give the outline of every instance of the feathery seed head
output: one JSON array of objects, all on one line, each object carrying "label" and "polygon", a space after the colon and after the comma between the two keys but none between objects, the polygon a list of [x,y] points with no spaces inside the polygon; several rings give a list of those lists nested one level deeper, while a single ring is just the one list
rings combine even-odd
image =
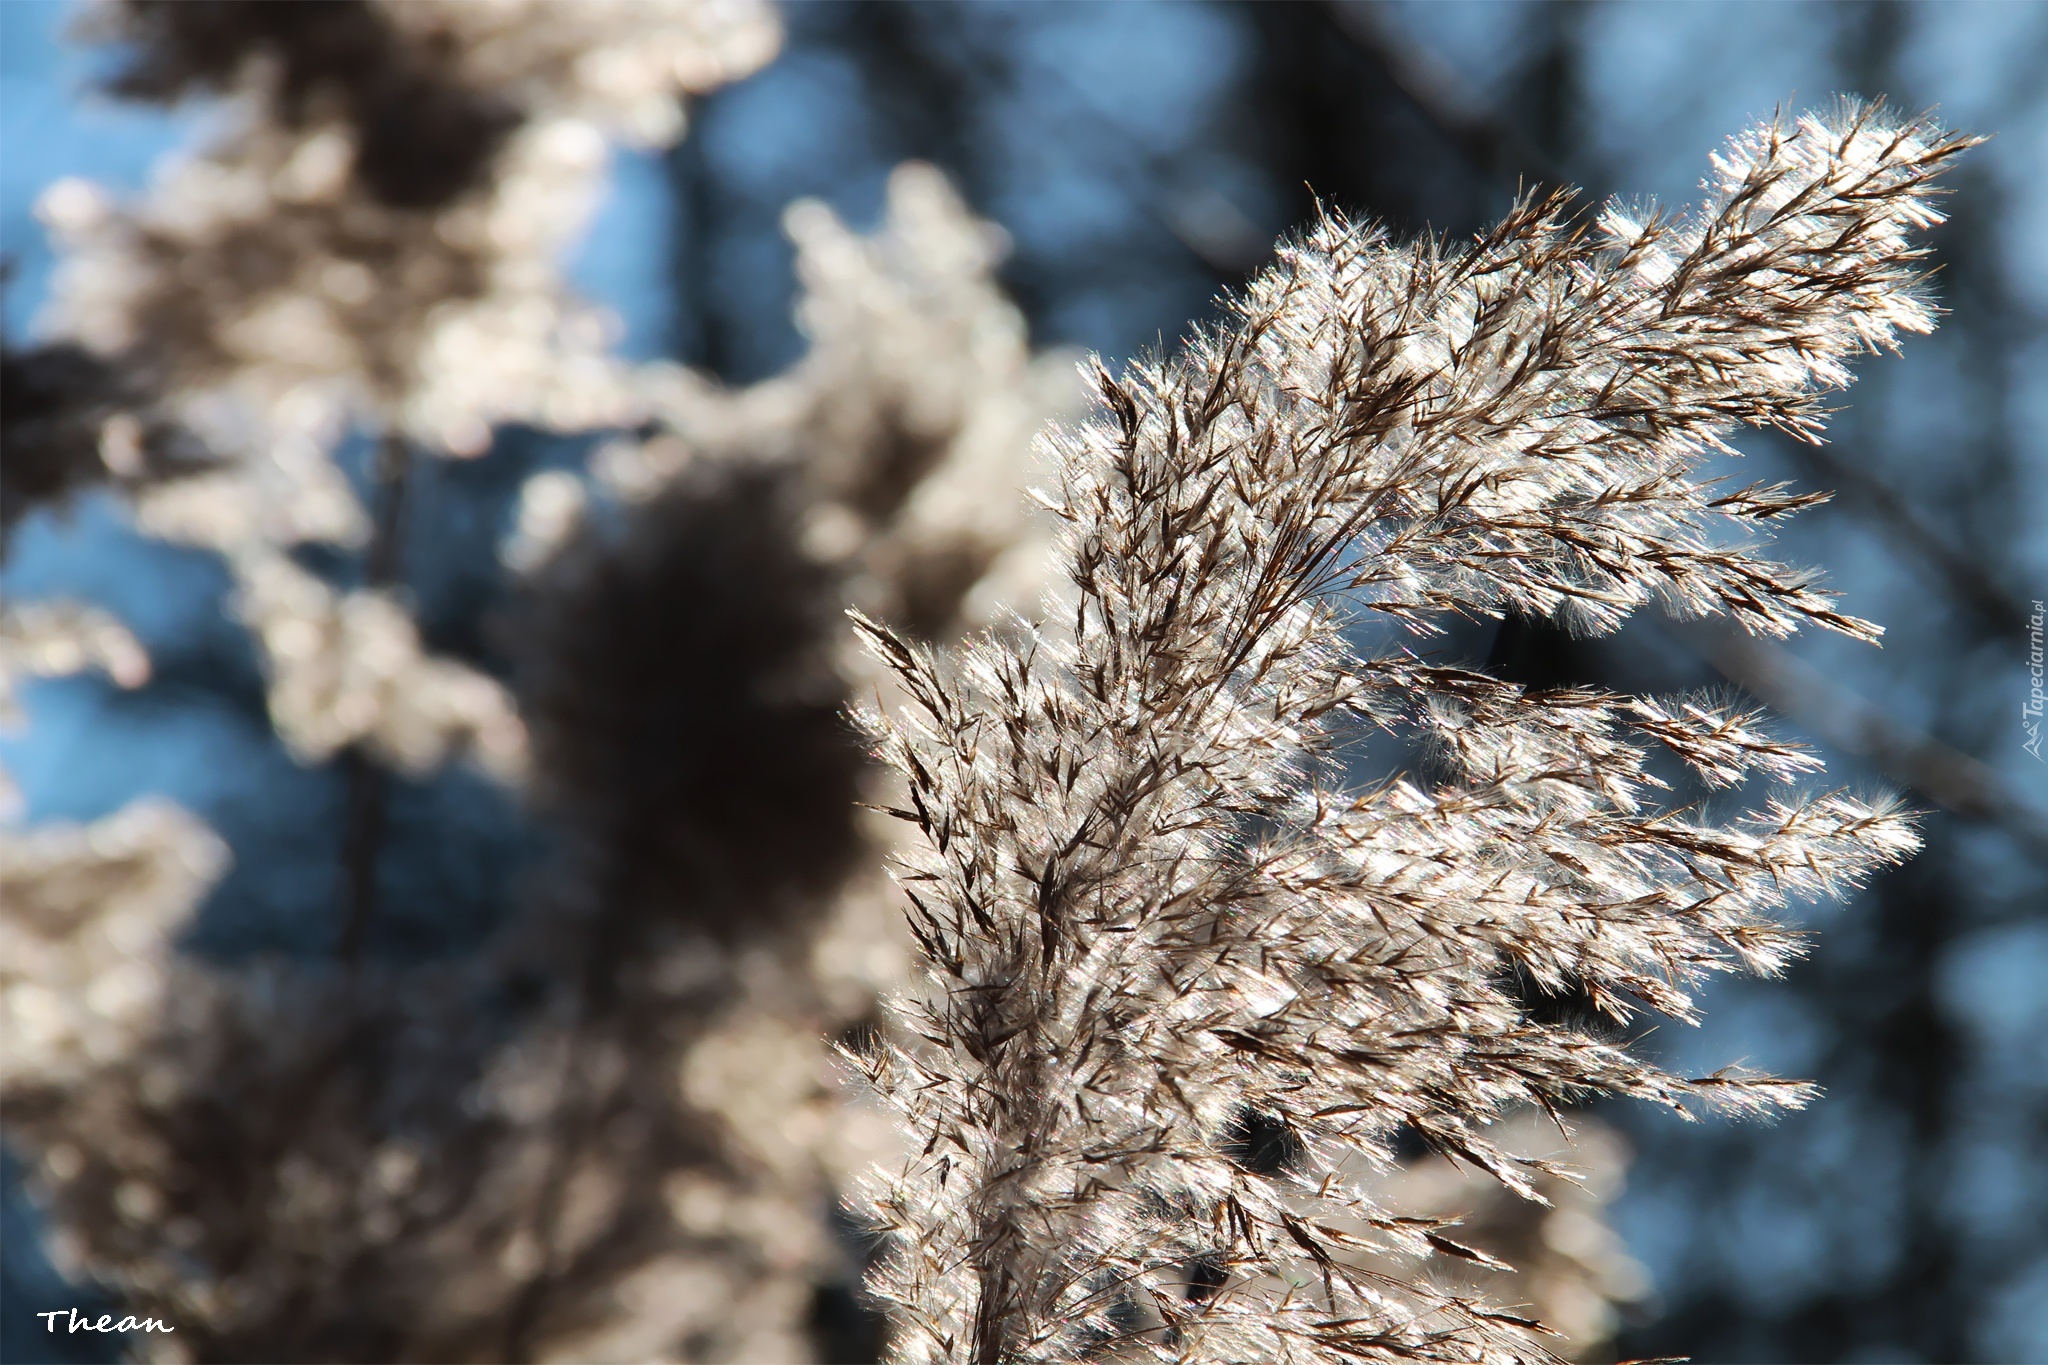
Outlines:
[{"label": "feathery seed head", "polygon": [[[898,1311],[902,1360],[1524,1360],[1545,1356],[1528,1322],[1424,1279],[1371,1269],[1373,1255],[1464,1250],[1386,1209],[1345,1151],[1374,1156],[1400,1127],[1532,1198],[1549,1163],[1514,1155],[1488,1129],[1508,1109],[1554,1110],[1595,1092],[1754,1111],[1804,1103],[1808,1090],[1766,1077],[1674,1077],[1585,1029],[1535,1018],[1508,978],[1577,990],[1615,1021],[1642,1007],[1689,1019],[1692,989],[1710,971],[1775,972],[1797,946],[1774,917],[1789,899],[1837,895],[1916,845],[1897,805],[1831,793],[1781,796],[1728,823],[1658,806],[1645,741],[1656,741],[1714,785],[1816,772],[1815,757],[1769,736],[1755,712],[1701,698],[1631,699],[1590,691],[1535,691],[1406,655],[1354,657],[1338,630],[1347,613],[1377,613],[1426,633],[1448,616],[1524,613],[1603,633],[1652,600],[1678,616],[1727,614],[1752,633],[1782,636],[1808,623],[1870,639],[1878,627],[1840,614],[1812,575],[1762,557],[1756,531],[1814,499],[1763,486],[1722,495],[1696,471],[1744,423],[1815,436],[1823,392],[1848,382],[1848,358],[1932,325],[1909,233],[1937,221],[1933,178],[1970,140],[1846,105],[1742,134],[1716,158],[1704,205],[1686,216],[1612,209],[1589,228],[1560,196],[1526,198],[1472,245],[1409,244],[1327,214],[1176,358],[1095,371],[1097,416],[1051,435],[1071,631],[982,638],[942,658],[859,622],[907,700],[867,724],[907,790],[900,815],[923,835],[900,875],[930,989],[902,1006],[909,1044],[875,1066],[922,1148],[878,1193],[874,1216],[895,1238],[874,1289]],[[1419,732],[1440,760],[1436,777],[1347,794],[1328,788],[1321,763],[1344,716]]]}]

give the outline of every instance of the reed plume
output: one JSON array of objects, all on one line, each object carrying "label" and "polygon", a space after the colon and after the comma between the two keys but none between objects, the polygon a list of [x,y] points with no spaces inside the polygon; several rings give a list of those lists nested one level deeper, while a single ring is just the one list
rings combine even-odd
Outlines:
[{"label": "reed plume", "polygon": [[[1742,423],[1818,439],[1824,394],[1849,382],[1848,359],[1933,326],[1910,232],[1936,222],[1934,179],[1971,140],[1850,103],[1828,113],[1751,128],[1714,159],[1705,204],[1684,216],[1611,205],[1588,223],[1563,195],[1530,195],[1471,245],[1395,244],[1380,230],[1328,213],[1173,358],[1095,371],[1096,415],[1048,438],[1060,472],[1045,502],[1064,525],[1055,624],[1018,623],[940,655],[862,620],[905,700],[865,720],[904,788],[896,814],[921,834],[899,872],[927,983],[900,1007],[903,1038],[863,1063],[913,1128],[918,1155],[874,1189],[872,1214],[892,1245],[873,1284],[896,1314],[900,1360],[1520,1360],[1545,1357],[1532,1321],[1473,1297],[1364,1265],[1378,1251],[1487,1261],[1434,1222],[1384,1208],[1359,1168],[1385,1167],[1401,1129],[1530,1198],[1557,1165],[1508,1152],[1488,1128],[1511,1108],[1558,1109],[1596,1093],[1756,1113],[1806,1102],[1807,1086],[1739,1072],[1678,1077],[1589,1032],[1532,1018],[1510,981],[1579,992],[1615,1022],[1643,1007],[1689,1022],[1697,983],[1714,971],[1778,972],[1799,942],[1774,916],[1789,900],[1834,896],[1917,846],[1909,819],[1891,799],[1786,789],[1727,822],[1659,803],[1651,746],[1667,748],[1711,786],[1797,780],[1821,765],[1748,712],[1707,700],[1525,688],[1402,649],[1357,650],[1346,630],[1375,617],[1427,637],[1452,617],[1536,616],[1602,634],[1651,601],[1680,618],[1727,614],[1749,632],[1780,637],[1809,624],[1874,641],[1880,628],[1840,613],[1814,573],[1764,558],[1757,533],[1819,498],[1771,485],[1724,491],[1701,471]],[[1359,726],[1413,734],[1435,754],[1435,773],[1346,788],[1339,748]]]}]

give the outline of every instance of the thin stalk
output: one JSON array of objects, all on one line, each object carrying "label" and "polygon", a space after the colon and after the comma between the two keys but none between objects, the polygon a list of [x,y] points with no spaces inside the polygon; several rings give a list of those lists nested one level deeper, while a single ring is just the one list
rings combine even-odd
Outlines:
[{"label": "thin stalk", "polygon": [[[384,771],[360,744],[352,745],[340,757],[346,789],[346,810],[342,855],[344,917],[338,951],[350,975],[356,974],[376,915],[378,862],[387,822],[388,783]],[[400,434],[387,433],[379,444],[373,464],[373,528],[364,563],[364,585],[372,589],[387,587],[399,581],[410,456],[410,446]]]},{"label": "thin stalk", "polygon": [[616,1002],[613,988],[619,964],[617,947],[625,897],[615,887],[606,886],[584,945],[584,956],[570,1004],[567,1033],[556,1084],[557,1106],[550,1119],[547,1164],[537,1184],[529,1227],[541,1258],[506,1314],[502,1356],[509,1365],[523,1365],[533,1358],[534,1337],[562,1268],[557,1239],[570,1172],[596,1129],[609,1098],[604,1082],[582,1063],[591,1029]]}]

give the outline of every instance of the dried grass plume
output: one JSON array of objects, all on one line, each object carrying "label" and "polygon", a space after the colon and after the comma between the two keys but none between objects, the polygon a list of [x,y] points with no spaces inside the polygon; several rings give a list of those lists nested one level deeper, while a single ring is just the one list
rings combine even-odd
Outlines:
[{"label": "dried grass plume", "polygon": [[[913,1129],[919,1154],[873,1191],[873,1213],[892,1245],[873,1284],[896,1312],[899,1360],[1518,1361],[1546,1356],[1533,1322],[1418,1272],[1394,1277],[1365,1264],[1373,1253],[1485,1261],[1430,1219],[1395,1214],[1358,1170],[1387,1163],[1401,1128],[1530,1197],[1555,1166],[1507,1149],[1489,1128],[1516,1107],[1552,1111],[1596,1092],[1757,1112],[1805,1102],[1807,1088],[1763,1076],[1675,1076],[1596,1036],[1529,1017],[1508,978],[1579,992],[1617,1022],[1643,1007],[1690,1020],[1695,986],[1710,971],[1777,972],[1798,946],[1774,915],[1791,899],[1833,897],[1917,845],[1908,820],[1891,801],[1788,789],[1726,823],[1658,804],[1648,748],[1667,747],[1712,785],[1811,773],[1818,761],[1725,705],[1522,687],[1395,650],[1364,658],[1346,642],[1346,620],[1377,615],[1426,636],[1448,617],[1526,613],[1599,634],[1647,603],[1778,637],[1810,624],[1873,640],[1879,628],[1840,613],[1813,573],[1764,558],[1755,532],[1816,499],[1771,486],[1722,491],[1697,473],[1742,423],[1817,437],[1823,393],[1849,382],[1848,359],[1933,325],[1909,233],[1937,222],[1932,181],[1971,140],[1851,104],[1744,132],[1716,157],[1701,208],[1574,218],[1566,196],[1530,196],[1472,245],[1394,244],[1379,230],[1327,215],[1174,358],[1097,372],[1097,415],[1052,437],[1067,616],[1053,627],[1018,626],[939,657],[870,622],[864,628],[908,700],[867,722],[905,787],[898,814],[922,835],[901,874],[928,980],[869,1069]],[[1354,725],[1409,731],[1435,749],[1438,775],[1345,789],[1334,750]]]}]

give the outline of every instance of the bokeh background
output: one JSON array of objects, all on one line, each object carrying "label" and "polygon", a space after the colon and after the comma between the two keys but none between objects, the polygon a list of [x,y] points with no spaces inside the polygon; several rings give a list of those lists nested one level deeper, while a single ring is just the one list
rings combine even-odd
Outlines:
[{"label": "bokeh background", "polygon": [[[630,356],[673,357],[737,383],[773,375],[800,354],[783,206],[816,195],[858,227],[876,220],[889,170],[908,157],[936,163],[1013,243],[1001,276],[1041,345],[1078,345],[1115,361],[1175,339],[1323,201],[1412,233],[1470,234],[1538,181],[1685,203],[1714,144],[1749,120],[1855,91],[1993,138],[1958,174],[1949,223],[1932,236],[1944,322],[1939,334],[1863,364],[1823,449],[1746,436],[1747,474],[1841,492],[1787,532],[1789,559],[1826,565],[1848,611],[1888,627],[1883,649],[1803,638],[1784,656],[1750,656],[1648,619],[1595,643],[1522,621],[1453,637],[1445,651],[1530,683],[1583,682],[1633,690],[1742,687],[1779,709],[1850,785],[1901,787],[1926,815],[1927,851],[1844,906],[1813,914],[1814,952],[1782,982],[1717,984],[1700,1031],[1655,1031],[1643,1045],[1700,1071],[1738,1061],[1820,1081],[1826,1100],[1767,1129],[1603,1107],[1635,1149],[1628,1187],[1609,1215],[1656,1284],[1614,1345],[1620,1358],[1678,1353],[1709,1361],[2048,1361],[2048,766],[2022,749],[2029,617],[2048,583],[2048,4],[1126,3],[792,3],[779,59],[691,107],[691,135],[670,153],[618,153],[606,204],[569,266],[576,286],[617,313]],[[229,578],[213,557],[138,538],[106,502],[22,525],[0,594],[81,597],[115,611],[152,652],[154,680],[133,692],[88,677],[36,684],[24,696],[32,727],[0,742],[33,820],[100,817],[142,792],[168,793],[202,816],[234,847],[234,870],[205,903],[188,947],[214,956],[330,951],[342,775],[292,763],[265,719],[262,682],[246,633],[222,613]],[[33,337],[53,258],[30,208],[45,185],[66,174],[140,190],[156,157],[204,132],[209,108],[126,106],[92,90],[111,57],[62,41],[73,10],[60,0],[0,3],[0,234],[16,272],[4,299],[8,337]],[[414,956],[461,954],[506,915],[538,840],[513,802],[478,777],[456,772],[394,788],[379,949]],[[406,551],[409,585],[433,648],[503,671],[502,586],[493,554],[525,477],[583,456],[576,442],[513,430],[484,459],[423,467]],[[48,1358],[32,1311],[80,1301],[37,1250],[36,1217],[8,1161],[3,1325],[8,1360]]]}]

